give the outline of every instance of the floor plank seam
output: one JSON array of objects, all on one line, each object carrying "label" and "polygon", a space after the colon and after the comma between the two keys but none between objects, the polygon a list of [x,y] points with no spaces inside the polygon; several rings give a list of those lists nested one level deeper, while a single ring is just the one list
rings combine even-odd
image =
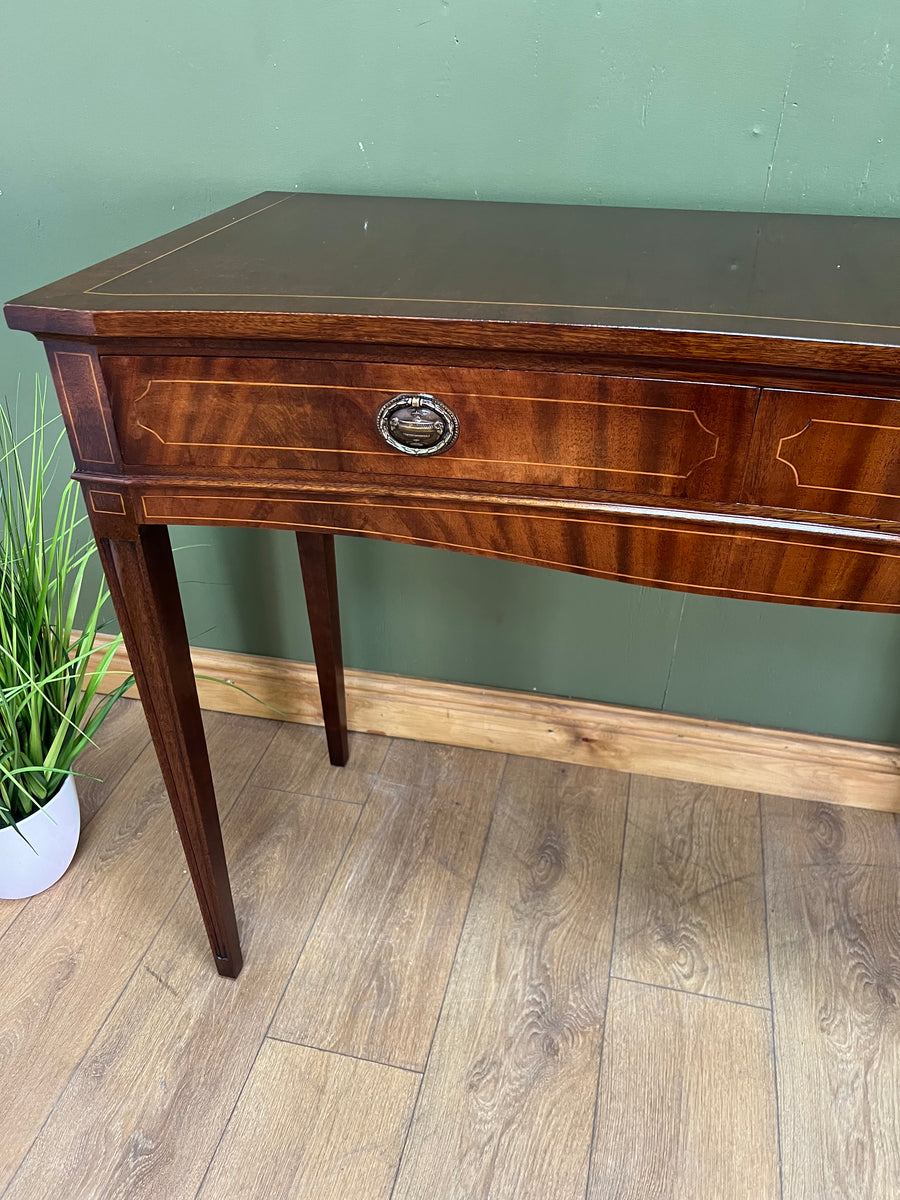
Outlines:
[{"label": "floor plank seam", "polygon": [[263,1040],[314,1051],[318,1053],[331,1055],[373,1065],[383,1066],[392,1070],[402,1071],[421,1077],[425,1071],[377,1059],[369,1058],[330,1048],[318,1046],[305,1042],[300,1042],[281,1036],[266,1034]]},{"label": "floor plank seam", "polygon": [[[248,770],[244,782],[238,791],[234,799],[229,807],[229,812],[243,795],[247,788],[252,786],[252,779],[266,755],[269,751],[281,726],[281,723],[271,722],[273,726],[272,734],[267,739],[257,758],[253,764]],[[256,721],[262,718],[255,718]]]},{"label": "floor plank seam", "polygon": [[[360,809],[365,806],[373,791],[394,739],[387,735],[380,735],[386,746],[377,768],[371,772],[371,782],[364,799],[359,801],[312,791],[308,792],[278,787],[269,783],[256,783],[252,777],[256,772],[266,753],[280,731],[285,728],[291,728],[293,723],[272,721],[274,732],[265,750],[253,768],[248,783],[253,786],[263,787],[265,790],[302,798],[332,801],[352,805]],[[324,734],[324,727],[310,726],[313,728]]]},{"label": "floor plank seam", "polygon": [[[261,1037],[255,1053],[234,1102],[224,1123],[194,1195],[194,1200],[199,1196],[227,1131],[258,1059],[261,1050],[269,1036],[269,1032],[290,982],[324,905],[325,900],[333,885],[358,825],[364,805],[355,805],[359,810],[353,826],[349,833],[343,849],[327,886],[323,891],[321,899],[293,965],[286,975],[286,979],[280,995],[273,1007],[271,1016]],[[313,797],[323,802],[331,802],[325,798]],[[248,781],[245,787],[252,786]]]},{"label": "floor plank seam", "polygon": [[[250,784],[250,780],[272,743],[277,732],[275,728],[263,747],[254,763],[247,772],[241,785],[237,790],[227,808],[223,810],[216,799],[216,788],[213,786],[213,796],[214,806],[218,814],[220,830],[227,817],[239,801]],[[195,878],[192,866],[192,855],[188,853],[187,846],[182,842],[188,869],[191,874],[192,879]],[[204,725],[204,738],[206,742],[208,769],[212,775],[212,763],[209,759],[209,738]],[[195,882],[194,887],[198,901],[200,901],[203,888],[199,882]],[[157,750],[157,758],[162,770],[162,760]],[[227,873],[227,850],[225,854]],[[190,776],[189,768],[186,774]],[[168,793],[168,785],[165,792]],[[230,882],[228,886],[230,892]]]},{"label": "floor plank seam", "polygon": [[29,897],[26,902],[14,916],[7,927],[3,931],[2,935],[0,935],[0,947],[23,914],[29,907],[32,897]]},{"label": "floor plank seam", "polygon": [[[115,794],[117,789],[126,778],[140,757],[150,744],[149,729],[148,736],[122,771],[119,779],[111,791],[83,823],[82,830],[86,829],[106,806]],[[103,783],[104,781],[92,776],[91,779]]]},{"label": "floor plank seam", "polygon": [[778,1061],[774,1019],[774,992],[772,982],[772,971],[769,926],[768,884],[766,871],[765,832],[763,818],[763,798],[761,794],[757,796],[763,893],[764,921],[766,937],[766,954],[770,1002],[770,1040],[773,1069],[773,1079],[776,1128],[776,1147],[778,1162],[779,1194],[783,1200],[784,1194],[784,1184],[781,1127],[781,1116],[778,1077]]},{"label": "floor plank seam", "polygon": [[385,750],[377,770],[373,772],[373,783],[367,795],[367,801],[371,794],[374,788],[374,782],[380,774],[392,745],[396,739],[390,735],[385,735]]},{"label": "floor plank seam", "polygon": [[615,975],[610,975],[610,979],[629,983],[637,986],[673,992],[682,995],[687,995],[736,1006],[750,1008],[754,1010],[768,1013],[772,1012],[769,1006],[756,1004],[688,989],[648,982],[630,977]]},{"label": "floor plank seam", "polygon": [[505,756],[505,761],[492,798],[490,818],[488,822],[463,919],[461,923],[452,961],[448,971],[440,1006],[423,1066],[419,1087],[411,1111],[397,1165],[388,1195],[388,1200],[394,1196],[411,1130],[414,1124],[435,1040],[440,1024],[450,985],[452,979],[471,906],[472,901],[478,882],[496,812],[497,803],[509,765],[509,756]]},{"label": "floor plank seam", "polygon": [[[377,769],[371,772],[371,778],[369,786],[364,799],[358,806],[361,813],[367,806],[380,780],[380,773],[384,766],[391,748],[397,740],[389,735],[376,735],[382,737],[385,743],[385,749]],[[329,885],[329,892],[333,883]],[[354,803],[349,800],[348,803]]]},{"label": "floor plank seam", "polygon": [[421,1074],[406,1129],[404,1133],[403,1141],[397,1161],[397,1164],[388,1194],[388,1200],[392,1200],[395,1192],[410,1135],[412,1130],[421,1095],[424,1087],[425,1075],[427,1068],[427,1059]]},{"label": "floor plank seam", "polygon": [[620,901],[624,868],[625,850],[633,776],[629,774],[620,850],[618,879],[607,970],[607,983],[603,1017],[603,1030],[598,1058],[597,1075],[591,1133],[588,1148],[588,1158],[584,1192],[585,1200],[588,1200],[593,1159],[596,1140],[600,1090],[604,1051],[606,1043],[610,985],[612,980],[612,964],[614,960]]},{"label": "floor plank seam", "polygon": [[94,1046],[131,983],[140,970],[165,925],[188,886],[190,881],[185,881],[178,890],[172,904],[163,917],[157,929],[140,956],[133,970],[124,983],[79,1059],[75,1064],[28,1147],[19,1162],[0,1196],[0,1200],[9,1193],[21,1169],[51,1118],[74,1077]]},{"label": "floor plank seam", "polygon": [[294,797],[298,799],[324,800],[330,802],[345,804],[360,809],[364,807],[366,800],[358,801],[350,800],[343,797],[336,797],[310,792],[302,792],[291,789],[275,787],[267,783],[263,785],[254,783],[250,781],[247,786],[259,787],[267,791],[275,792],[280,795]]}]

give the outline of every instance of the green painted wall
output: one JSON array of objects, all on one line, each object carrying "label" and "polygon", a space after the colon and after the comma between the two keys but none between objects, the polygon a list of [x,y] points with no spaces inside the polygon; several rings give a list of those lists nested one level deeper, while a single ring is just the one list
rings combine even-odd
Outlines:
[{"label": "green painted wall", "polygon": [[[896,68],[900,13],[895,1],[761,0],[741,5],[729,0],[533,0],[232,0],[84,1],[5,5],[0,27],[4,50],[0,79],[0,293],[7,298],[266,188],[498,199],[893,215],[900,213],[900,121]],[[853,737],[900,741],[900,621],[888,617],[689,597],[409,547],[345,540],[339,549],[348,660],[359,667],[593,698]],[[179,560],[190,631],[197,644],[295,657],[310,657],[291,536],[270,533],[178,530]],[[25,334],[0,334],[0,392],[44,366],[37,347]]]}]

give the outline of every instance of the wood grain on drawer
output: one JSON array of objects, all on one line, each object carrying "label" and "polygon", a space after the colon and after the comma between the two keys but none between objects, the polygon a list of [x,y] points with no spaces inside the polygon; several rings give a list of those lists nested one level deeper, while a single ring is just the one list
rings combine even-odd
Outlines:
[{"label": "wood grain on drawer", "polygon": [[900,400],[857,396],[764,390],[755,427],[744,500],[749,503],[895,520],[900,520]]},{"label": "wood grain on drawer", "polygon": [[[106,357],[103,362],[112,397],[123,462],[157,468],[315,470],[538,484],[729,501],[738,499],[757,393],[755,388],[557,373],[268,359]],[[450,407],[460,420],[459,440],[445,453],[419,459],[388,446],[376,429],[375,416],[384,401],[401,392],[427,392]]]},{"label": "wood grain on drawer", "polygon": [[350,500],[336,488],[318,496],[244,489],[235,484],[223,491],[214,484],[191,488],[167,482],[146,491],[141,500],[143,522],[167,524],[228,524],[288,529],[300,527],[386,539],[539,565],[649,586],[751,599],[897,612],[900,606],[900,541],[883,534],[849,537],[821,526],[795,530],[784,522],[780,527],[644,515],[634,508],[630,514],[567,508],[564,504],[526,505],[484,497],[406,501],[397,493]]}]

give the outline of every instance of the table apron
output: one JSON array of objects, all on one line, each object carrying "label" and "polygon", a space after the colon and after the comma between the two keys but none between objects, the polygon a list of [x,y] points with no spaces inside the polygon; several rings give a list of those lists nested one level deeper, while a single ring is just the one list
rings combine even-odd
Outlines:
[{"label": "table apron", "polygon": [[80,474],[95,529],[113,539],[131,539],[139,525],[232,526],[314,531],[375,538],[508,560],[647,586],[749,599],[890,612],[900,610],[900,535],[817,525],[811,513],[796,522],[741,519],[739,514],[668,513],[652,508],[582,504],[576,507],[550,501],[517,501],[497,496],[455,494],[450,497],[383,493],[352,496],[340,490],[298,494],[175,481],[130,487],[108,477],[102,481]]}]

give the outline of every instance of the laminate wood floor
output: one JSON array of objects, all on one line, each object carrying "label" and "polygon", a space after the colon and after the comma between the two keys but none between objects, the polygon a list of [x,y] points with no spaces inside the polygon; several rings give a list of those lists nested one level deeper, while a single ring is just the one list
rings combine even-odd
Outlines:
[{"label": "laminate wood floor", "polygon": [[208,713],[207,726],[247,965],[237,982],[215,974],[142,715],[123,700],[80,767],[106,782],[82,781],[85,832],[75,863],[57,887],[27,902],[0,902],[0,1195],[6,1200],[673,1200],[893,1200],[900,1198],[900,841],[893,816],[463,749],[355,736],[346,769],[329,767],[320,729]]}]

